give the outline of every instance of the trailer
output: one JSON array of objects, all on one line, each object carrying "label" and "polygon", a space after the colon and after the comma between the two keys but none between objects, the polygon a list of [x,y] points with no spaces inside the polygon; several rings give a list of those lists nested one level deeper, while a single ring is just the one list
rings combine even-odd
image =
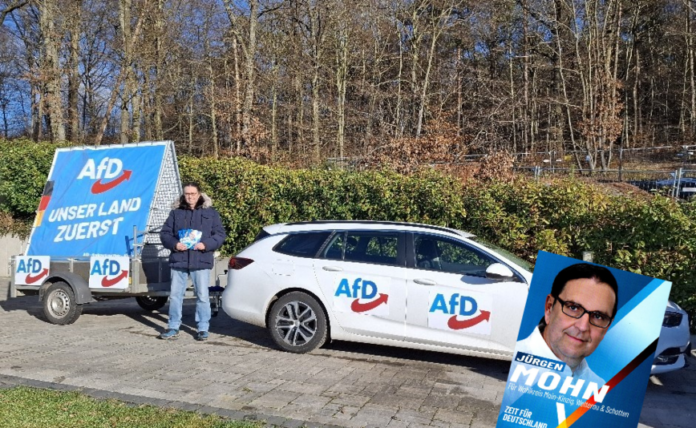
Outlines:
[{"label": "trailer", "polygon": [[[21,295],[38,295],[45,318],[51,324],[66,325],[75,322],[82,312],[83,305],[104,300],[134,297],[141,308],[150,311],[162,308],[168,300],[171,278],[168,260],[169,252],[160,241],[159,232],[175,202],[182,192],[179,172],[173,141],[163,141],[93,147],[72,147],[57,150],[39,205],[26,251],[11,258],[10,298]],[[212,312],[216,315],[226,278],[228,258],[217,257],[210,284]]]}]

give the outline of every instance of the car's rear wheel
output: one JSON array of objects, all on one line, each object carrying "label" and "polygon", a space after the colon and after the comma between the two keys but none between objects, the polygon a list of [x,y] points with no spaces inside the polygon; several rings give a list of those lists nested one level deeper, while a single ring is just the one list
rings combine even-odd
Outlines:
[{"label": "car's rear wheel", "polygon": [[272,338],[277,346],[286,351],[296,353],[304,353],[309,352],[323,345],[327,336],[327,328],[326,315],[320,304],[311,296],[303,292],[291,292],[281,297],[273,303],[268,315],[268,328]]}]

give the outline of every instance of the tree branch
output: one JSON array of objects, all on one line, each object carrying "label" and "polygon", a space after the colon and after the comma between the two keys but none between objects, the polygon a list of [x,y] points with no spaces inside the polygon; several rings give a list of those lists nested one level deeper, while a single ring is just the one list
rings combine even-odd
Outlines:
[{"label": "tree branch", "polygon": [[5,9],[0,12],[0,25],[2,25],[6,16],[16,10],[24,6],[30,2],[27,0],[23,1],[19,0],[8,5]]}]

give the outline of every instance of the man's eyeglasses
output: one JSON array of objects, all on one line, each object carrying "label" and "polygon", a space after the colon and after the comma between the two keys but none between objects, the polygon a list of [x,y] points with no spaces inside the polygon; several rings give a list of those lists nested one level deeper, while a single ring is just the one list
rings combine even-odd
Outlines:
[{"label": "man's eyeglasses", "polygon": [[579,320],[586,312],[589,316],[589,323],[595,326],[603,329],[608,328],[612,321],[612,317],[598,311],[588,311],[582,306],[574,302],[566,301],[562,300],[559,296],[554,298],[561,303],[562,312],[566,315]]}]

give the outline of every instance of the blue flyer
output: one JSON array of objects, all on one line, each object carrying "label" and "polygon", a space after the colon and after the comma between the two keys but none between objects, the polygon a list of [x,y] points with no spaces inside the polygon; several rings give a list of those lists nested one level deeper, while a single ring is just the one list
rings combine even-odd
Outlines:
[{"label": "blue flyer", "polygon": [[178,231],[179,242],[185,245],[187,249],[193,249],[195,245],[201,241],[202,235],[202,231],[197,230],[193,229],[182,229]]},{"label": "blue flyer", "polygon": [[587,427],[608,426],[615,427],[637,427],[671,286],[669,282],[540,251],[533,276],[496,427]]}]

